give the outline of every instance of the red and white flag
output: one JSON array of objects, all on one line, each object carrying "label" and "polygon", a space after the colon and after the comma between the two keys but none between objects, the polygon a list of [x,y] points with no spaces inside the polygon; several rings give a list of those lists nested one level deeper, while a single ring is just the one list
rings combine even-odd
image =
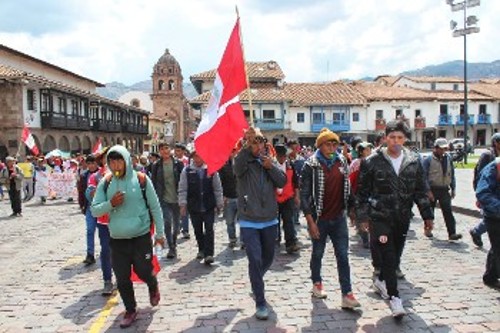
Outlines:
[{"label": "red and white flag", "polygon": [[22,140],[25,144],[31,151],[35,156],[39,155],[39,150],[37,146],[33,136],[27,126],[25,125],[23,129],[22,136]]},{"label": "red and white flag", "polygon": [[102,139],[98,138],[94,146],[93,145],[92,153],[95,154],[101,151],[103,147],[102,144],[101,140]]},{"label": "red and white flag", "polygon": [[247,86],[243,53],[240,36],[240,27],[238,18],[232,32],[217,71],[213,89],[209,103],[196,132],[194,143],[196,151],[205,162],[208,168],[208,174],[212,174],[221,168],[230,156],[232,150],[239,139],[243,137],[244,131],[248,126],[244,113],[239,100],[239,95]]}]

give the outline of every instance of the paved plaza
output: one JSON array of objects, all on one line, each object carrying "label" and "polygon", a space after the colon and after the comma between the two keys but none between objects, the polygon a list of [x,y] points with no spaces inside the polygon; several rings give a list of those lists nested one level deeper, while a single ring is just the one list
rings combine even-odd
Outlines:
[{"label": "paved plaza", "polygon": [[[303,218],[299,232],[300,241],[305,245],[298,255],[287,255],[282,247],[266,277],[267,299],[272,310],[269,321],[257,321],[253,316],[255,310],[250,291],[246,258],[243,251],[228,249],[224,221],[216,224],[216,251],[215,264],[209,268],[195,260],[197,250],[194,237],[179,244],[179,258],[172,261],[161,259],[162,271],[158,274],[162,299],[158,307],[150,308],[146,285],[136,285],[139,313],[138,319],[133,327],[123,330],[118,326],[124,308],[118,295],[109,298],[101,297],[102,279],[99,264],[86,268],[82,263],[85,252],[85,222],[75,203],[68,203],[63,200],[48,201],[44,207],[34,200],[24,205],[23,218],[9,218],[10,208],[8,199],[0,203],[0,261],[0,332],[258,332],[500,332],[500,293],[484,286],[481,279],[489,242],[484,234],[484,250],[474,247],[468,234],[468,228],[477,221],[475,217],[456,214],[458,231],[465,235],[462,243],[448,243],[441,212],[437,211],[435,238],[431,240],[424,237],[422,219],[414,218],[402,261],[402,267],[407,279],[400,282],[401,297],[409,314],[398,323],[392,318],[386,301],[382,301],[371,289],[371,269],[369,250],[363,249],[351,227],[350,258],[353,289],[362,306],[361,310],[354,312],[340,310],[340,294],[333,250],[330,246],[325,254],[322,273],[328,298],[324,300],[312,299],[310,294],[309,263],[311,248]],[[472,209],[475,200],[470,184],[472,170],[461,170],[458,175],[458,197],[455,202]]]}]

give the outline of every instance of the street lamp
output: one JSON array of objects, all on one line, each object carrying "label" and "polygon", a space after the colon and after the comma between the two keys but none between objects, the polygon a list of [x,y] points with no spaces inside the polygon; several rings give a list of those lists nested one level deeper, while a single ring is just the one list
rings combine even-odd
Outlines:
[{"label": "street lamp", "polygon": [[468,115],[467,78],[467,59],[466,55],[467,43],[466,35],[473,33],[477,33],[481,30],[476,25],[479,19],[473,15],[467,17],[467,8],[475,7],[480,5],[480,0],[464,0],[464,1],[455,3],[455,0],[446,0],[446,2],[451,8],[452,12],[463,11],[463,29],[457,29],[458,22],[450,21],[450,27],[453,32],[453,37],[464,37],[464,147],[465,151],[464,162],[467,163],[467,128],[469,119]]}]

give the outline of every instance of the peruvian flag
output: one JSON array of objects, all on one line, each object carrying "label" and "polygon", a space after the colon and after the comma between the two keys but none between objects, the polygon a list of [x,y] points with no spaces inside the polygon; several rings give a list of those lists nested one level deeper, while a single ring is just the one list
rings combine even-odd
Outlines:
[{"label": "peruvian flag", "polygon": [[205,162],[208,168],[208,174],[211,175],[222,167],[229,157],[232,150],[239,139],[243,137],[244,133],[244,129],[248,128],[244,113],[239,100],[239,95],[247,86],[243,53],[240,36],[240,27],[238,18],[232,32],[217,71],[215,80],[209,103],[195,134],[194,144],[196,151]]},{"label": "peruvian flag", "polygon": [[98,138],[94,146],[93,145],[92,153],[95,154],[101,151],[103,147],[102,144],[101,140],[102,139]]},{"label": "peruvian flag", "polygon": [[25,125],[23,129],[22,136],[22,140],[25,144],[31,151],[35,156],[39,155],[39,150],[37,146],[33,136],[27,126]]}]

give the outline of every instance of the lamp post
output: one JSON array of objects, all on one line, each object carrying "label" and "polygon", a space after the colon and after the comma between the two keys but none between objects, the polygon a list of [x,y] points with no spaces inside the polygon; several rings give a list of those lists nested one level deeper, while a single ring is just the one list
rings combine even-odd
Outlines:
[{"label": "lamp post", "polygon": [[463,116],[464,122],[464,149],[465,151],[464,162],[467,163],[467,154],[468,150],[467,141],[467,129],[469,117],[468,116],[468,101],[467,66],[467,35],[473,33],[477,33],[481,30],[476,25],[478,21],[477,17],[473,15],[467,17],[467,8],[475,7],[480,5],[480,0],[464,0],[464,1],[455,3],[455,0],[446,0],[446,2],[451,8],[452,12],[463,11],[463,29],[457,29],[457,22],[450,20],[450,27],[453,32],[453,37],[459,37],[463,36],[464,40],[464,112]]}]

